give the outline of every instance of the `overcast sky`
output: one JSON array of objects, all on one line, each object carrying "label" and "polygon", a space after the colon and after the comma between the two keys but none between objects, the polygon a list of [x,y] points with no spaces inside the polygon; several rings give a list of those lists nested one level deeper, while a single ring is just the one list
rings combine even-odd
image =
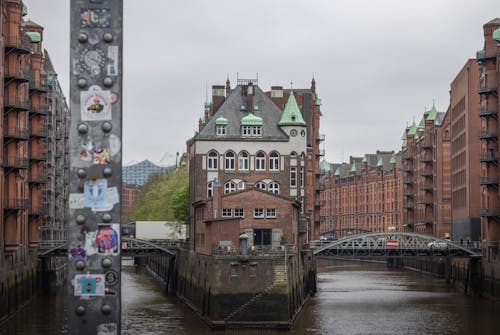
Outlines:
[{"label": "overcast sky", "polygon": [[[226,0],[124,0],[124,59],[123,136],[124,164],[145,159],[155,162],[174,163],[176,152],[185,152],[185,141],[194,134],[203,108],[206,85],[224,84],[227,76],[234,86],[238,72],[240,78],[254,78],[258,72],[260,87],[268,91],[273,84],[286,87],[308,88],[314,73],[318,93],[322,101],[321,133],[326,134],[325,148],[327,162],[338,162],[379,150],[400,150],[400,138],[407,124],[422,117],[425,107],[430,108],[434,98],[437,109],[444,112],[448,106],[450,83],[468,59],[475,57],[475,52],[483,47],[483,24],[500,15],[500,0],[310,0],[256,0],[248,1]],[[28,6],[28,18],[45,27],[43,46],[49,51],[64,89],[68,93],[69,67],[69,0],[23,0]]]}]

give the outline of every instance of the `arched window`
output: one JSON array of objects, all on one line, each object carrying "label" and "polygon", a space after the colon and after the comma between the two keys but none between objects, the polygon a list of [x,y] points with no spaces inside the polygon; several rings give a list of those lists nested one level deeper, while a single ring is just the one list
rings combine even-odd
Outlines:
[{"label": "arched window", "polygon": [[217,170],[218,168],[218,154],[214,151],[210,151],[208,154],[208,170]]},{"label": "arched window", "polygon": [[260,151],[256,153],[256,165],[255,170],[258,171],[265,171],[266,169],[266,156],[264,152]]},{"label": "arched window", "polygon": [[207,198],[209,198],[213,197],[213,182],[209,182],[207,185]]},{"label": "arched window", "polygon": [[246,183],[243,181],[239,182],[237,185],[237,189],[240,190],[244,190],[246,187]]},{"label": "arched window", "polygon": [[259,182],[255,184],[255,187],[262,190],[266,190],[267,189],[267,185],[263,182]]},{"label": "arched window", "polygon": [[274,151],[270,153],[269,160],[269,170],[272,171],[279,171],[279,154],[276,152]]},{"label": "arched window", "polygon": [[234,182],[230,181],[230,182],[225,183],[224,188],[224,194],[229,194],[227,193],[235,192],[236,190],[236,186]]},{"label": "arched window", "polygon": [[235,169],[235,156],[234,152],[230,151],[227,151],[225,155],[225,170],[229,170],[234,171]]},{"label": "arched window", "polygon": [[239,163],[238,167],[239,171],[248,171],[249,169],[249,155],[246,151],[242,151],[239,155]]},{"label": "arched window", "polygon": [[303,166],[305,165],[305,155],[303,152],[300,157],[300,165]]},{"label": "arched window", "polygon": [[276,182],[271,182],[268,186],[268,190],[270,193],[279,194],[280,192],[279,188],[279,184]]}]

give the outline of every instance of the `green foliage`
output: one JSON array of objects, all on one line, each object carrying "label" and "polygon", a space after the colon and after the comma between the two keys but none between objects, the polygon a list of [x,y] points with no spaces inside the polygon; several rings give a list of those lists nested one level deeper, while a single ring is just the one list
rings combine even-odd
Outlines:
[{"label": "green foliage", "polygon": [[[188,178],[188,171],[187,167],[183,167],[178,170],[169,172],[151,177],[147,183],[143,186],[141,194],[137,200],[127,221],[178,221],[186,224],[189,215]],[[182,194],[186,191],[186,195]]]}]

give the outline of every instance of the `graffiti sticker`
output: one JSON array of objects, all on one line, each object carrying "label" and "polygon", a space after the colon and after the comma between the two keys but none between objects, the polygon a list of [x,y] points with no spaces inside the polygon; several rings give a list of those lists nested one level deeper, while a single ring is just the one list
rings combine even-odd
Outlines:
[{"label": "graffiti sticker", "polygon": [[72,209],[83,209],[85,206],[84,195],[81,193],[73,193],[69,194],[69,208]]},{"label": "graffiti sticker", "polygon": [[84,183],[84,195],[85,207],[89,207],[95,211],[107,209],[109,206],[106,200],[107,180],[105,179],[99,179],[95,180],[91,180]]},{"label": "graffiti sticker", "polygon": [[85,8],[80,10],[80,28],[106,28],[110,27],[111,13],[110,9],[106,8]]},{"label": "graffiti sticker", "polygon": [[87,257],[85,249],[80,246],[82,245],[76,245],[78,246],[69,248],[68,255],[69,260],[85,260]]},{"label": "graffiti sticker", "polygon": [[98,225],[98,229],[97,233],[96,238],[98,253],[103,254],[118,255],[119,251],[120,244],[119,237],[119,230],[120,224],[106,224],[104,225]]},{"label": "graffiti sticker", "polygon": [[84,121],[112,120],[111,109],[111,100],[110,91],[105,90],[101,90],[100,86],[94,85],[89,88],[89,91],[83,91],[80,93],[81,103],[81,119]]},{"label": "graffiti sticker", "polygon": [[104,274],[86,274],[84,275],[75,275],[74,284],[74,296],[105,296],[105,281]]},{"label": "graffiti sticker", "polygon": [[97,148],[97,146],[94,150],[93,157],[93,163],[99,165],[105,165],[110,163],[111,158],[110,149],[105,147],[106,148]]},{"label": "graffiti sticker", "polygon": [[117,76],[118,74],[118,59],[119,51],[118,46],[109,46],[108,49],[108,54],[107,56],[110,63],[107,66],[107,75],[112,76]]},{"label": "graffiti sticker", "polygon": [[92,157],[93,143],[90,139],[86,139],[82,141],[80,145],[80,159],[83,161],[89,162],[92,161]]}]

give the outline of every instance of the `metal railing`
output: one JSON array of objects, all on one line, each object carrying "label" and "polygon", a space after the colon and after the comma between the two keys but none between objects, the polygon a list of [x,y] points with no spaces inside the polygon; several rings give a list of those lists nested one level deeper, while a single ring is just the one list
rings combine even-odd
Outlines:
[{"label": "metal railing", "polygon": [[15,48],[25,52],[29,52],[30,51],[31,43],[31,39],[26,35],[13,35],[11,36],[7,36],[6,35],[4,44],[6,48]]},{"label": "metal railing", "polygon": [[13,97],[8,95],[5,97],[4,104],[5,108],[16,108],[25,110],[29,110],[30,108],[30,103],[29,99],[25,98],[17,97]]},{"label": "metal railing", "polygon": [[4,209],[11,210],[17,210],[26,209],[28,204],[28,199],[20,198],[6,198],[4,201]]},{"label": "metal railing", "polygon": [[[278,255],[291,254],[296,252],[296,246],[291,244],[285,244],[287,245],[271,246],[250,246],[247,251],[247,256],[255,256]],[[216,246],[216,245],[212,247],[212,255],[224,256],[235,255],[243,255],[241,248],[237,247],[230,247]]]},{"label": "metal railing", "polygon": [[21,127],[15,126],[17,127],[10,127],[4,128],[4,137],[7,137],[21,139],[28,139],[29,137],[29,131],[27,127]]},{"label": "metal railing", "polygon": [[499,179],[498,177],[494,177],[482,176],[480,178],[480,185],[498,185]]},{"label": "metal railing", "polygon": [[29,167],[29,158],[27,157],[12,156],[8,156],[7,158],[8,159],[4,161],[6,167],[12,167],[25,168]]},{"label": "metal railing", "polygon": [[4,77],[7,78],[16,78],[20,79],[24,81],[29,81],[32,77],[32,76],[29,70],[29,67],[18,65],[20,64],[13,64],[9,65],[6,61],[5,65],[6,63],[4,70]]},{"label": "metal railing", "polygon": [[481,117],[492,116],[496,116],[498,115],[498,111],[494,108],[488,107],[481,107],[479,110],[479,116]]}]

